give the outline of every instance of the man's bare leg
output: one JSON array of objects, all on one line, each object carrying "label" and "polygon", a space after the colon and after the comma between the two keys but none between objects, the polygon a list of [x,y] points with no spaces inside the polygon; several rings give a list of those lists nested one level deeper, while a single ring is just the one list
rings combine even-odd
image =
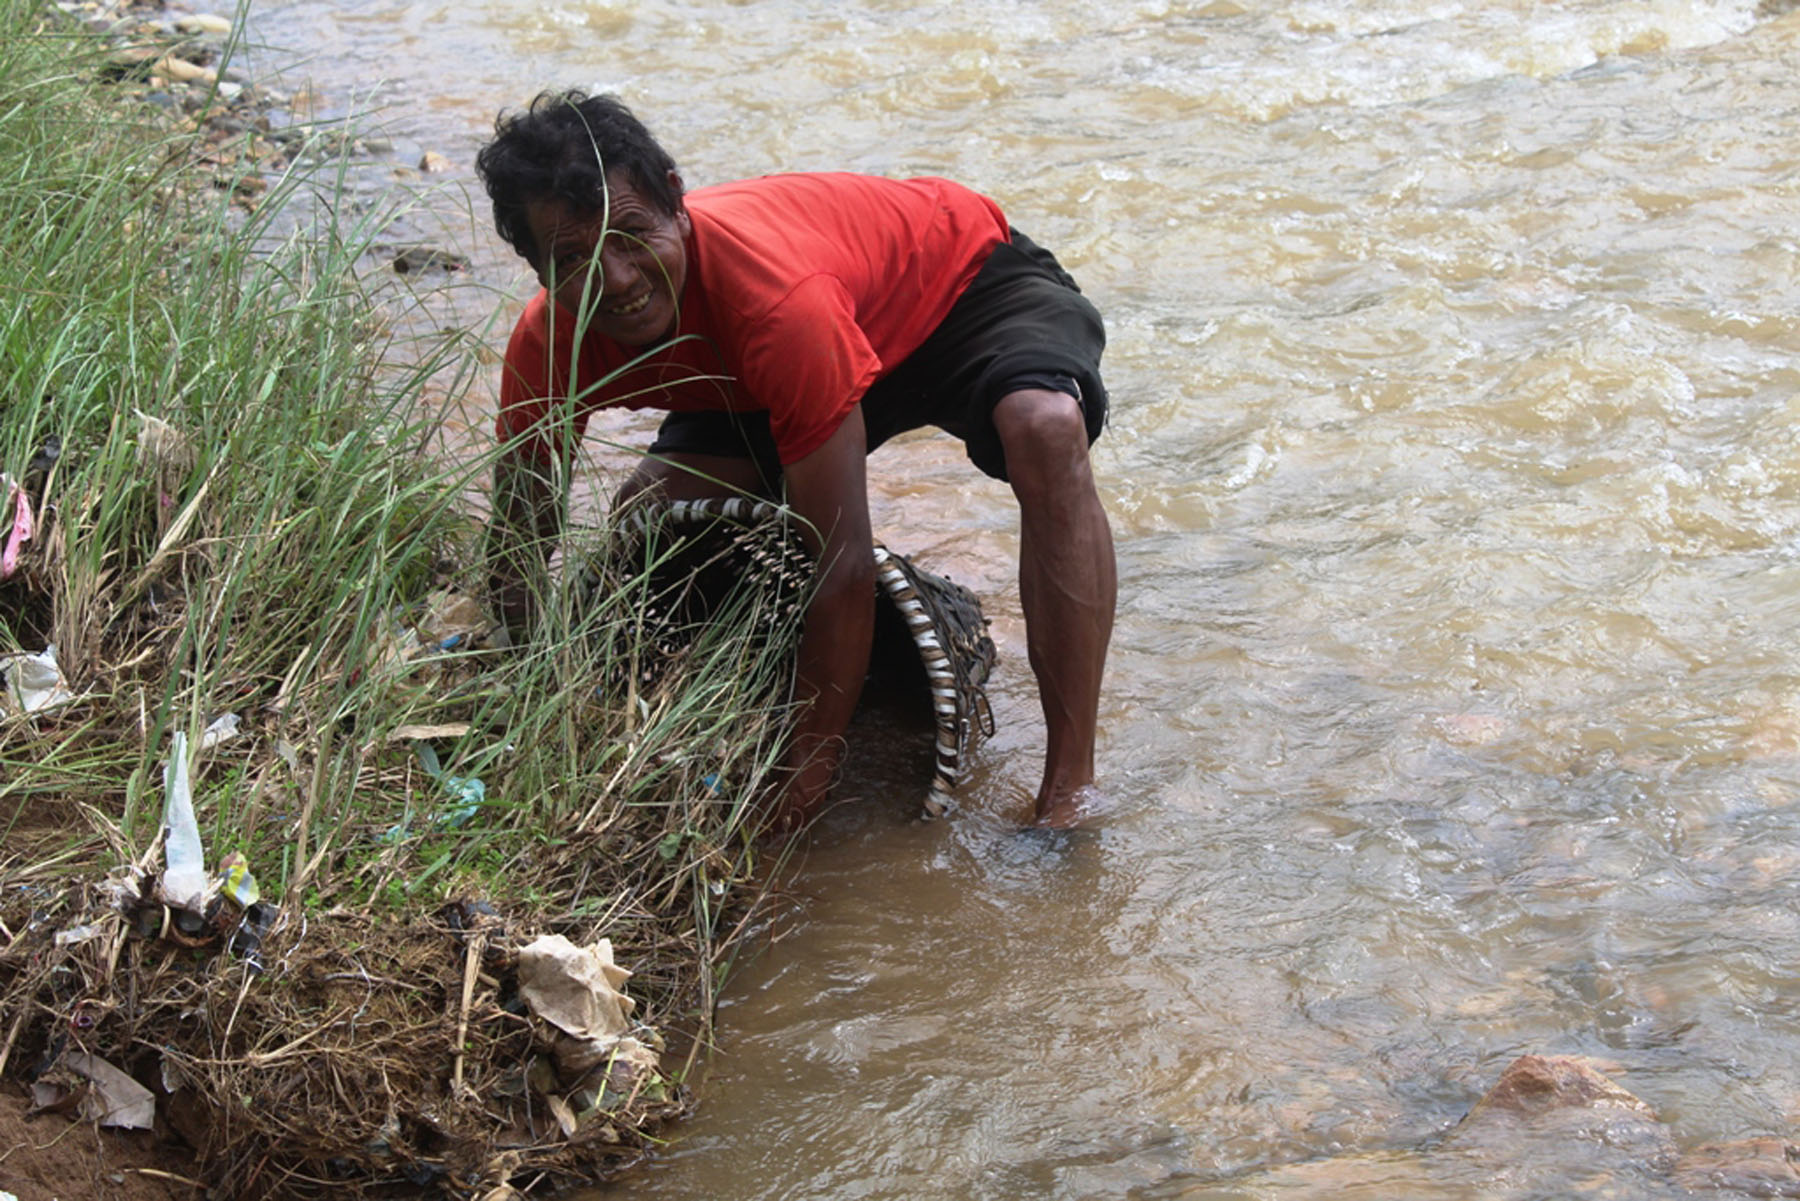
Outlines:
[{"label": "man's bare leg", "polygon": [[994,409],[994,422],[1005,449],[1008,475],[1021,509],[1020,594],[1026,622],[1029,659],[1037,679],[1046,722],[1047,738],[1044,777],[1036,799],[1035,825],[1066,828],[1081,821],[1083,794],[1095,781],[1094,753],[1099,695],[1116,602],[1117,577],[1112,535],[1092,477],[1084,422],[1078,401],[1057,391],[1023,390],[1004,397]]}]

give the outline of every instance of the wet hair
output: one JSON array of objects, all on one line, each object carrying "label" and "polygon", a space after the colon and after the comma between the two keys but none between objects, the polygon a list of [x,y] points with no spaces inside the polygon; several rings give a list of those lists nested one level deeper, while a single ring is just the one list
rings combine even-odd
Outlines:
[{"label": "wet hair", "polygon": [[496,121],[494,138],[480,150],[475,163],[492,203],[496,230],[526,261],[537,264],[538,248],[527,221],[526,204],[551,197],[564,200],[584,214],[598,213],[605,205],[605,173],[622,168],[639,194],[671,218],[682,210],[682,189],[674,161],[630,110],[615,97],[572,90],[540,93],[524,112],[502,113]]}]

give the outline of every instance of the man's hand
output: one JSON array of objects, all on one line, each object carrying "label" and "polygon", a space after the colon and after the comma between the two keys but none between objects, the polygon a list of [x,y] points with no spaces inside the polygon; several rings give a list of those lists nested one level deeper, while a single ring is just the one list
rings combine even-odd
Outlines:
[{"label": "man's hand", "polygon": [[549,556],[563,529],[563,496],[540,468],[505,450],[496,465],[491,520],[486,534],[485,553],[490,594],[513,644],[525,641],[535,616],[536,599],[544,584]]},{"label": "man's hand", "polygon": [[812,526],[806,537],[820,567],[798,652],[796,691],[800,710],[784,764],[790,776],[777,803],[775,821],[779,828],[798,829],[824,801],[841,761],[844,733],[853,714],[868,666],[874,624],[875,576],[865,478],[866,430],[859,405],[820,448],[785,468],[788,504]]}]

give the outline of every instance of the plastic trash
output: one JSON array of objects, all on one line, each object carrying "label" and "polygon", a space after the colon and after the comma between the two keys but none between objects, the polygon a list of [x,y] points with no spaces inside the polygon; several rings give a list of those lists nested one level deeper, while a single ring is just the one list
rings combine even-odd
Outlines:
[{"label": "plastic trash", "polygon": [[54,937],[54,944],[58,947],[74,946],[92,940],[103,932],[100,926],[89,924],[82,924],[57,933]]},{"label": "plastic trash", "polygon": [[154,1125],[155,1095],[113,1064],[84,1052],[69,1052],[61,1061],[72,1073],[89,1081],[91,1091],[80,1107],[83,1116],[102,1125],[134,1129],[150,1129]]},{"label": "plastic trash", "polygon": [[437,817],[437,825],[459,828],[467,823],[475,814],[485,799],[485,784],[477,777],[457,777],[444,774],[434,750],[429,744],[421,741],[416,744],[416,753],[424,769],[439,782],[442,790],[455,804]]},{"label": "plastic trash", "polygon": [[201,910],[207,885],[203,850],[192,803],[185,731],[177,730],[173,732],[171,754],[164,771],[165,794],[165,868],[159,888],[161,899],[171,907],[197,913]]},{"label": "plastic trash", "polygon": [[202,732],[199,748],[202,752],[208,750],[237,736],[240,730],[241,720],[236,713],[227,713],[213,720]]},{"label": "plastic trash", "polygon": [[[432,824],[439,829],[455,829],[464,827],[476,814],[485,800],[485,784],[480,778],[450,776],[444,773],[435,751],[426,741],[414,742],[415,753],[426,773],[438,782],[441,791],[451,803],[437,814]],[[383,833],[380,841],[393,842],[409,836],[413,815],[409,809],[403,820]]]},{"label": "plastic trash", "polygon": [[0,660],[0,671],[5,675],[7,696],[13,707],[24,713],[37,712],[74,701],[75,697],[69,690],[58,663],[54,644],[50,644],[40,653],[14,655]]},{"label": "plastic trash", "polygon": [[4,495],[4,509],[11,513],[12,523],[0,555],[0,580],[10,578],[17,570],[24,547],[35,535],[35,521],[28,493],[8,475],[0,475],[0,495]]},{"label": "plastic trash", "polygon": [[243,960],[250,973],[259,974],[266,970],[260,953],[263,941],[274,927],[280,912],[274,906],[258,901],[247,906],[237,927],[231,934],[226,949]]},{"label": "plastic trash", "polygon": [[251,872],[248,862],[241,853],[231,852],[220,861],[218,879],[221,895],[234,903],[241,909],[248,909],[259,901],[261,897],[259,884]]},{"label": "plastic trash", "polygon": [[418,624],[418,633],[425,642],[441,651],[448,651],[479,642],[489,633],[494,624],[480,603],[474,598],[446,589],[431,593],[426,602],[426,613]]},{"label": "plastic trash", "polygon": [[[400,622],[387,618],[372,637],[368,659],[370,667],[377,674],[389,672],[405,673],[411,660],[423,652],[416,635]],[[350,677],[353,682],[361,676],[358,668]]]}]

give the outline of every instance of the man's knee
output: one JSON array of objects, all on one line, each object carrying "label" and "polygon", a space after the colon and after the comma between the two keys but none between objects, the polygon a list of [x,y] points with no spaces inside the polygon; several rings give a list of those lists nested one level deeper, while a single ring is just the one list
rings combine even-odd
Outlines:
[{"label": "man's knee", "polygon": [[1079,401],[1064,393],[1045,390],[1029,390],[1011,393],[1000,401],[993,412],[994,425],[1004,448],[1009,477],[1017,490],[1025,491],[1038,486],[1066,486],[1072,475],[1086,475],[1089,442],[1085,417]]}]

